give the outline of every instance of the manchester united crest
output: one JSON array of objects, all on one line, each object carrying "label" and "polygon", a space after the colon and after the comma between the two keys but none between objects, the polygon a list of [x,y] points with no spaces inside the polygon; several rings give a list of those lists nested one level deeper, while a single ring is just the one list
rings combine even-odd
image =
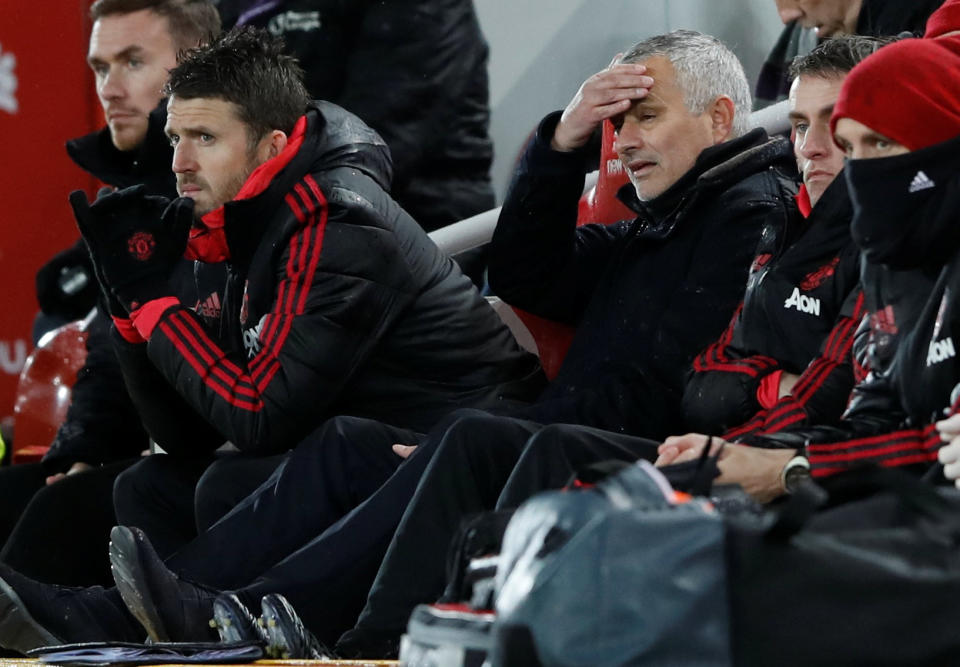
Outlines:
[{"label": "manchester united crest", "polygon": [[129,237],[127,246],[129,254],[139,261],[147,261],[152,257],[156,243],[152,234],[140,231]]}]

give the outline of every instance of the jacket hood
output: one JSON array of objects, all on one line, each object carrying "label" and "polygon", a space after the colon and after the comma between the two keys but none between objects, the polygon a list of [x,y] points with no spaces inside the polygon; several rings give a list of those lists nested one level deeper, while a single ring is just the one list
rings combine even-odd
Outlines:
[{"label": "jacket hood", "polygon": [[372,129],[356,116],[336,104],[318,99],[308,106],[307,115],[308,122],[307,135],[301,153],[306,151],[311,159],[305,173],[313,173],[339,167],[356,168],[375,180],[383,189],[389,192],[393,176],[392,157],[385,141]]},{"label": "jacket hood", "polygon": [[172,149],[164,132],[166,117],[166,99],[149,115],[147,132],[144,142],[132,151],[120,151],[113,143],[108,128],[68,141],[66,147],[68,155],[79,167],[102,182],[120,189],[140,184],[146,185],[148,194],[165,196],[171,198],[176,197],[176,178],[172,171]]}]

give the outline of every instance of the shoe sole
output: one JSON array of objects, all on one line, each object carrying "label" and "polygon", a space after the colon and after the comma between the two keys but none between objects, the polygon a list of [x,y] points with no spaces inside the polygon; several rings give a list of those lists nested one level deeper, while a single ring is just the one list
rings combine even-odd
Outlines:
[{"label": "shoe sole", "polygon": [[149,595],[149,587],[145,584],[147,577],[140,562],[138,545],[132,532],[119,525],[111,530],[110,550],[111,571],[118,590],[126,606],[130,612],[144,628],[153,642],[166,642],[171,641],[155,604]]},{"label": "shoe sole", "polygon": [[48,631],[31,616],[22,601],[10,585],[0,577],[0,646],[26,654],[30,650],[43,647],[61,645],[65,643]]}]

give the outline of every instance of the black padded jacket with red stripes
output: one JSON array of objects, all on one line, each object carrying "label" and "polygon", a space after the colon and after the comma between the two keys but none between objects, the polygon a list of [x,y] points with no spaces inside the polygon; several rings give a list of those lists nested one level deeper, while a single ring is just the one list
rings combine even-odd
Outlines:
[{"label": "black padded jacket with red stripes", "polygon": [[866,379],[855,387],[849,409],[837,426],[791,429],[759,439],[768,446],[805,447],[814,475],[820,478],[866,465],[909,468],[921,473],[931,468],[941,442],[934,422],[958,410],[960,367],[954,336],[960,341],[960,227],[955,223],[960,204],[960,173],[957,158],[960,140],[956,139],[918,151],[885,159],[850,161],[846,172],[854,195],[855,211],[852,232],[865,257],[861,278],[870,318]]},{"label": "black padded jacket with red stripes", "polygon": [[294,147],[274,159],[288,160],[253,197],[227,202],[221,211],[231,260],[218,329],[211,332],[191,310],[176,305],[166,309],[146,345],[125,343],[115,336],[127,381],[150,434],[169,452],[211,451],[227,439],[243,451],[272,452],[290,448],[329,417],[343,414],[371,418],[421,432],[456,407],[496,408],[534,397],[544,381],[536,358],[519,348],[509,331],[469,281],[389,196],[390,156],[382,139],[353,115],[332,103],[314,102],[287,144]]},{"label": "black padded jacket with red stripes", "polygon": [[[859,289],[859,252],[850,235],[852,208],[843,176],[837,177],[805,219],[798,211],[784,227],[769,226],[764,232],[747,281],[743,302],[724,334],[695,359],[685,387],[683,402],[685,427],[697,432],[726,435],[733,440],[754,431],[775,431],[796,423],[836,423],[842,414],[854,383],[850,352],[856,329],[864,314],[863,299]],[[800,375],[791,395],[765,407],[759,402],[758,391],[765,380],[778,385],[779,371]]]}]

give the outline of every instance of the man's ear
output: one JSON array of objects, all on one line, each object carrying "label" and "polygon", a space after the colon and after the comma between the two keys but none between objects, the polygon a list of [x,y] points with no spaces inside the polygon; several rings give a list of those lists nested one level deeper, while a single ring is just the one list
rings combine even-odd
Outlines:
[{"label": "man's ear", "polygon": [[281,153],[287,145],[288,137],[283,131],[277,130],[272,130],[269,134],[262,139],[258,150],[260,163],[264,162],[275,157]]},{"label": "man's ear", "polygon": [[728,140],[732,134],[735,111],[735,106],[731,98],[725,96],[721,96],[715,99],[707,111],[710,121],[710,125],[714,143],[718,144]]}]

